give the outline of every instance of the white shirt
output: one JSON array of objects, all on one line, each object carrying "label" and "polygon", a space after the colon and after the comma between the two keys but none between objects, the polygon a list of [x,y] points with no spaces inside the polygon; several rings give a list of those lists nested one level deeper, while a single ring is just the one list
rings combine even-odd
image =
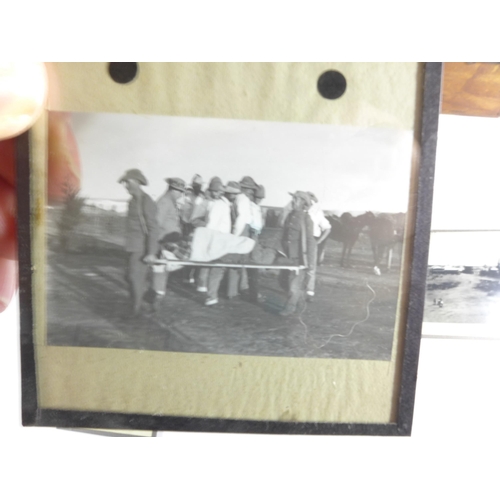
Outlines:
[{"label": "white shirt", "polygon": [[252,216],[250,225],[253,230],[259,235],[264,225],[263,221],[263,217],[262,210],[261,206],[251,201],[251,212]]},{"label": "white shirt", "polygon": [[314,237],[318,238],[321,236],[322,232],[328,229],[331,229],[331,224],[326,218],[323,211],[318,203],[313,202],[308,212],[313,222],[314,230]]},{"label": "white shirt", "polygon": [[187,222],[192,222],[197,219],[206,219],[212,200],[207,198],[202,195],[198,195],[192,203],[191,210]]},{"label": "white shirt", "polygon": [[231,233],[232,222],[231,221],[231,204],[224,196],[219,199],[210,201],[208,211],[206,228],[226,233]]},{"label": "white shirt", "polygon": [[242,234],[246,226],[247,225],[251,225],[252,221],[252,210],[251,205],[253,202],[244,194],[242,193],[237,195],[234,203],[236,211],[236,219],[234,224],[233,233],[234,235],[239,236]]}]

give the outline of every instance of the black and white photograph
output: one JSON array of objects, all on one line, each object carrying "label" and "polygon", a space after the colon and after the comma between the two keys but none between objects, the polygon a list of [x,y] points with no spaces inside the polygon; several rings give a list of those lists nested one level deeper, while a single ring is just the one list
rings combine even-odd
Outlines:
[{"label": "black and white photograph", "polygon": [[498,328],[500,324],[500,214],[498,210],[499,160],[496,146],[500,132],[500,124],[493,118],[441,115],[439,125],[439,141],[437,151],[432,228],[429,252],[427,287],[425,311],[425,321],[431,323],[483,324]]},{"label": "black and white photograph", "polygon": [[63,202],[47,206],[47,252],[46,281],[47,343],[52,346],[76,346],[141,350],[259,356],[391,360],[401,283],[406,214],[408,210],[413,139],[412,131],[400,129],[222,119],[103,113],[71,113],[71,119],[81,163],[81,186],[77,189],[68,178]]}]

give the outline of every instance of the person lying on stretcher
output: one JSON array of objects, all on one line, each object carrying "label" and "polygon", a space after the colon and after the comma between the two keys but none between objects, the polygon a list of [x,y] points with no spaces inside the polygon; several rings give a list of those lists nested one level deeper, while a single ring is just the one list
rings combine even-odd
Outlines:
[{"label": "person lying on stretcher", "polygon": [[[293,194],[293,209],[288,215],[282,229],[264,228],[258,243],[249,238],[225,234],[205,228],[197,228],[193,234],[193,239],[190,251],[185,247],[172,248],[165,256],[171,261],[168,265],[171,271],[181,267],[171,260],[185,260],[188,254],[188,261],[250,265],[284,265],[299,266],[308,264],[308,255],[313,255],[315,242],[314,238],[312,221],[307,213],[310,201],[307,193],[299,191]],[[288,292],[288,299],[284,309],[280,314],[287,315],[295,313],[305,290],[306,272],[300,270],[296,273],[281,272],[280,283]],[[217,267],[210,270],[208,294],[205,304],[210,306],[218,303],[218,291],[226,269]],[[259,301],[259,295],[249,298],[254,301]]]},{"label": "person lying on stretcher", "polygon": [[[228,263],[274,265],[308,266],[308,255],[315,256],[315,244],[313,222],[308,213],[311,203],[309,194],[301,191],[293,192],[292,209],[285,219],[283,229],[273,230],[264,230],[250,253],[227,253],[219,262]],[[279,314],[286,316],[296,313],[304,297],[309,275],[306,270],[302,269],[293,274],[285,270],[281,270],[279,283],[289,294],[284,308]],[[212,268],[210,272],[207,297],[204,305],[211,306],[218,303],[218,292],[225,270],[224,268]],[[248,275],[251,293],[249,298],[253,302],[262,302],[258,287],[258,269],[248,269]]]},{"label": "person lying on stretcher", "polygon": [[[203,227],[194,229],[191,239],[186,241],[164,242],[162,256],[169,261],[166,265],[169,272],[175,271],[182,268],[184,264],[178,264],[174,261],[182,261],[214,263],[224,263],[264,265],[273,265],[278,257],[286,258],[280,241],[283,230],[277,229],[264,229],[261,241],[257,242],[253,239],[246,237],[223,233]],[[288,258],[285,263],[294,264]],[[161,266],[166,264],[156,264]]]}]

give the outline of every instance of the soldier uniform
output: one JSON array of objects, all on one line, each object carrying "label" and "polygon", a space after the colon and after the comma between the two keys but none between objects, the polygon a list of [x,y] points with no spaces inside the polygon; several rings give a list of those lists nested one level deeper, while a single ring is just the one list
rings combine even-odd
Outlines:
[{"label": "soldier uniform", "polygon": [[193,229],[193,225],[192,222],[196,219],[203,218],[206,216],[207,204],[206,196],[202,189],[203,180],[200,175],[196,174],[193,178],[191,186],[187,187],[185,197],[184,203],[180,211],[180,215],[184,228],[184,236],[189,236]]},{"label": "soldier uniform", "polygon": [[[204,202],[196,206],[192,215],[191,222],[194,227],[206,227],[210,216],[210,212],[213,205],[217,198],[223,192],[223,184],[221,179],[217,175],[210,180],[206,193]],[[197,280],[197,291],[205,294],[208,290],[208,283],[210,271],[210,268],[199,268]]]},{"label": "soldier uniform", "polygon": [[[253,197],[255,190],[260,186],[250,177],[245,175],[239,183],[240,189],[247,191],[237,195],[234,202],[235,212],[235,219],[232,233],[237,236],[242,236],[257,239],[255,233],[252,233],[251,227],[253,219],[253,210],[252,212]],[[244,288],[248,283],[248,288],[251,301],[258,301],[258,287],[257,270],[251,269],[247,271],[243,270],[229,269],[228,274],[228,298],[233,298],[238,295],[242,277],[245,271],[248,275],[248,279],[244,278],[243,283]]]},{"label": "soldier uniform", "polygon": [[[174,244],[178,242],[182,239],[182,232],[180,216],[180,212],[176,201],[185,190],[185,183],[182,179],[176,178],[167,178],[166,181],[169,185],[168,191],[160,197],[157,203],[158,214],[159,240],[160,248],[167,248],[169,244]],[[157,265],[153,267],[153,287],[157,295],[162,296],[166,293],[168,274],[164,265]]]},{"label": "soldier uniform", "polygon": [[[314,235],[314,227],[313,222],[307,212],[310,205],[310,199],[307,193],[299,191],[292,195],[305,201],[305,209],[301,210],[294,209],[290,212],[285,220],[283,238],[283,247],[290,261],[295,265],[301,265],[310,266],[310,256],[314,254],[314,248],[315,244]],[[305,290],[305,282],[307,275],[306,270],[301,270],[297,273],[288,273],[288,289],[289,295],[284,309],[280,314],[285,316],[295,313],[300,300],[303,299]]]},{"label": "soldier uniform", "polygon": [[310,256],[308,273],[307,292],[308,300],[311,301],[315,294],[316,273],[318,264],[318,257],[320,250],[322,251],[326,243],[326,239],[331,230],[331,224],[326,218],[323,211],[320,206],[316,197],[313,193],[309,192],[308,193],[311,199],[311,206],[308,213],[313,222],[314,228],[314,236],[315,244],[313,248],[313,252]]},{"label": "soldier uniform", "polygon": [[[204,226],[205,224],[206,213],[208,208],[208,201],[205,194],[202,190],[203,180],[199,174],[195,174],[191,182],[191,186],[187,186],[183,205],[180,210],[180,216],[182,224],[183,234],[183,240],[190,241],[195,227]],[[188,266],[183,269],[184,282],[191,284],[195,284],[195,275],[199,275],[199,270],[192,266]]]},{"label": "soldier uniform", "polygon": [[175,178],[169,178],[165,180],[169,185],[168,191],[161,196],[157,202],[159,231],[159,240],[165,242],[175,242],[180,240],[182,235],[180,212],[177,202],[177,195],[173,192],[180,192],[184,193],[185,188],[185,184],[183,180]]},{"label": "soldier uniform", "polygon": [[[233,205],[230,200],[240,193],[240,187],[238,183],[231,181],[224,187],[220,182],[220,188],[224,190],[224,196],[220,199],[216,200],[212,202],[211,213],[213,210],[213,222],[212,219],[212,213],[209,214],[209,221],[206,227],[225,233],[231,233],[233,216],[232,211]],[[208,274],[207,289],[207,298],[204,305],[210,306],[218,303],[218,293],[221,282],[226,272],[226,269],[220,268],[211,268]],[[228,274],[233,271],[229,270]]]},{"label": "soldier uniform", "polygon": [[[265,197],[265,186],[259,185],[254,192],[254,200],[250,202],[251,215],[251,219],[249,231],[249,236],[257,242],[264,226],[264,220],[262,208],[260,204]],[[259,277],[260,271],[257,269],[247,270],[242,268],[240,276],[240,291],[249,293],[250,300],[256,302],[263,301],[263,297],[259,294]]]},{"label": "soldier uniform", "polygon": [[256,240],[261,233],[264,226],[264,222],[265,218],[262,208],[260,204],[265,197],[265,190],[264,186],[260,185],[255,191],[254,200],[251,204],[252,220],[250,226],[252,237],[255,236]]},{"label": "soldier uniform", "polygon": [[[150,196],[139,188],[129,202],[126,224],[125,251],[127,252],[125,278],[128,285],[134,315],[139,314],[146,289],[148,266],[144,261],[144,257],[155,255],[158,249],[158,228],[156,216],[157,212],[156,205]],[[134,179],[139,185],[147,185],[147,180],[139,169],[130,169],[119,180],[120,184]]]}]

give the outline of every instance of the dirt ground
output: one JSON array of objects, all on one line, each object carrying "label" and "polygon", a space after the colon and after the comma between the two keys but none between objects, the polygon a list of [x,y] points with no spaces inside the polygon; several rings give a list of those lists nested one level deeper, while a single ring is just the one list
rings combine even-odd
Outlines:
[{"label": "dirt ground", "polygon": [[[484,323],[499,322],[500,316],[500,280],[494,277],[480,276],[479,269],[475,268],[473,274],[429,274],[427,281],[427,288],[424,321],[429,322],[472,323]],[[442,299],[442,307],[437,303]]]},{"label": "dirt ground", "polygon": [[217,306],[204,307],[204,294],[198,293],[193,285],[183,284],[180,272],[171,273],[165,302],[156,313],[137,320],[126,319],[128,296],[124,278],[124,255],[118,247],[106,244],[101,241],[79,240],[78,245],[66,252],[58,251],[56,238],[49,236],[47,284],[48,342],[52,345],[103,347],[206,353],[297,357],[310,357],[388,360],[391,355],[399,281],[399,258],[392,272],[377,276],[372,273],[370,248],[364,234],[354,249],[351,269],[340,268],[341,243],[329,241],[325,261],[318,271],[315,301],[305,304],[300,314],[285,318],[278,315],[284,305],[287,295],[279,287],[276,271],[262,271],[260,277],[261,292],[266,300],[258,306],[242,299],[221,300]]}]

